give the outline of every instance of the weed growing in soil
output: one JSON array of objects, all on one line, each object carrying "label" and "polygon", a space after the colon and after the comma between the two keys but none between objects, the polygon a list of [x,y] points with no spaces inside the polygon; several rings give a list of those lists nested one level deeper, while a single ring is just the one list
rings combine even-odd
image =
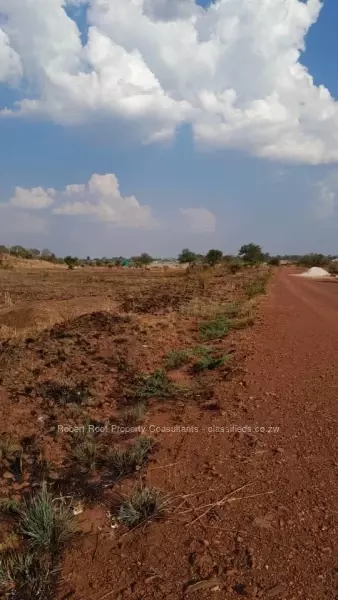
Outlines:
[{"label": "weed growing in soil", "polygon": [[19,525],[19,529],[21,533],[27,540],[30,547],[34,549],[54,552],[58,552],[64,545],[74,532],[73,523],[73,514],[69,503],[67,504],[60,498],[54,499],[44,484],[41,489],[35,497],[23,503],[18,509]]},{"label": "weed growing in soil", "polygon": [[0,586],[11,591],[11,598],[16,598],[19,600],[26,600],[34,598],[45,598],[50,597],[48,592],[50,588],[51,580],[52,576],[56,574],[56,570],[52,565],[51,559],[47,557],[42,557],[33,552],[25,550],[10,550],[0,554]]},{"label": "weed growing in soil", "polygon": [[231,325],[228,318],[223,315],[218,315],[213,318],[200,324],[200,337],[202,341],[212,340],[215,339],[219,339],[223,337],[230,331]]},{"label": "weed growing in soil", "polygon": [[41,391],[42,396],[60,405],[63,405],[71,403],[81,405],[91,396],[87,388],[83,384],[77,385],[71,382],[47,381],[42,384]]},{"label": "weed growing in soil", "polygon": [[212,357],[212,349],[204,347],[198,347],[195,352],[197,354],[201,356],[200,360],[194,363],[192,367],[193,372],[197,373],[206,370],[211,370],[216,369],[223,365],[227,361],[230,359],[229,355],[225,355],[218,357]]},{"label": "weed growing in soil", "polygon": [[94,469],[96,465],[98,450],[96,442],[92,439],[87,437],[75,445],[75,446],[72,450],[72,457],[78,461],[80,465],[85,467],[88,469]]},{"label": "weed growing in soil", "polygon": [[136,442],[125,449],[115,451],[108,456],[107,463],[113,471],[115,477],[119,478],[137,471],[141,466],[145,464],[151,451],[154,446],[154,441],[148,437],[141,437],[136,440]]},{"label": "weed growing in soil", "polygon": [[139,403],[129,409],[124,411],[119,417],[119,423],[123,426],[131,426],[135,425],[140,422],[144,418],[145,410],[145,406],[143,403]]},{"label": "weed growing in soil", "polygon": [[190,356],[188,351],[184,350],[173,350],[168,353],[165,358],[165,365],[167,369],[176,369],[189,362]]},{"label": "weed growing in soil", "polygon": [[160,517],[163,514],[167,504],[167,500],[161,491],[155,488],[149,487],[139,487],[134,490],[131,496],[124,501],[120,507],[118,516],[118,520],[130,529],[148,520]]},{"label": "weed growing in soil", "polygon": [[145,375],[141,376],[140,381],[135,391],[135,396],[139,398],[143,398],[145,399],[155,397],[169,397],[173,395],[177,390],[174,384],[169,380],[167,375],[164,370],[160,369],[149,375]]},{"label": "weed growing in soil", "polygon": [[18,504],[17,502],[10,498],[1,498],[0,501],[0,511],[4,513],[12,514],[17,512],[18,510]]}]

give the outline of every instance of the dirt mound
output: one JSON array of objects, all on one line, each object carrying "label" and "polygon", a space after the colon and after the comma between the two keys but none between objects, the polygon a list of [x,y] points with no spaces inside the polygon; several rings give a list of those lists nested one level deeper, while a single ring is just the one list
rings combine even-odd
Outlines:
[{"label": "dirt mound", "polygon": [[325,277],[329,277],[330,273],[324,269],[319,267],[313,267],[309,269],[304,273],[300,274],[301,277],[318,278]]},{"label": "dirt mound", "polygon": [[67,300],[36,302],[22,304],[22,303],[10,308],[4,309],[0,311],[0,331],[8,335],[12,330],[16,331],[24,331],[36,328],[38,329],[51,327],[55,324],[95,311],[105,310],[110,311],[116,311],[118,304],[104,298],[90,297],[83,297],[81,298],[74,298]]}]

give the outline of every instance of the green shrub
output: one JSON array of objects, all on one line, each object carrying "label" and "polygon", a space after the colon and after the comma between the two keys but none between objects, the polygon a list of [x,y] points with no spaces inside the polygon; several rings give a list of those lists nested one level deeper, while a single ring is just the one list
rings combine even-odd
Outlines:
[{"label": "green shrub", "polygon": [[152,518],[157,518],[163,514],[167,503],[167,501],[162,492],[153,487],[142,487],[136,489],[129,498],[124,501],[120,507],[118,518],[120,522],[127,526],[130,529]]},{"label": "green shrub", "polygon": [[34,549],[54,552],[58,552],[73,533],[73,514],[70,504],[65,502],[60,499],[54,499],[44,484],[39,493],[28,501],[26,501],[18,508],[19,524],[19,528],[22,534],[28,541],[30,547]]},{"label": "green shrub", "polygon": [[190,356],[188,351],[184,350],[174,350],[169,352],[165,358],[165,365],[167,369],[176,369],[189,362]]},{"label": "green shrub", "polygon": [[164,370],[160,369],[149,375],[145,375],[141,376],[140,380],[135,390],[135,395],[140,398],[165,397],[169,397],[173,395],[177,390],[174,384],[169,380],[167,375]]},{"label": "green shrub", "polygon": [[154,446],[154,441],[148,437],[139,437],[135,443],[122,450],[115,451],[109,454],[106,461],[108,466],[112,469],[114,476],[119,478],[125,476],[134,472],[144,465],[146,462],[150,453]]},{"label": "green shrub", "polygon": [[228,318],[223,315],[217,315],[216,317],[210,320],[203,322],[200,326],[200,337],[202,341],[212,340],[215,339],[219,339],[225,336],[229,332],[230,328],[230,323]]}]

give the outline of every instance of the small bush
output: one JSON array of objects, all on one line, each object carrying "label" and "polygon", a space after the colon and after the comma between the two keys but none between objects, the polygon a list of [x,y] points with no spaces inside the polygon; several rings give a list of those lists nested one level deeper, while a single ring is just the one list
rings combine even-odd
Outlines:
[{"label": "small bush", "polygon": [[125,500],[120,507],[118,518],[120,522],[127,526],[130,529],[152,518],[158,518],[163,514],[168,501],[161,492],[155,488],[149,487],[144,487],[142,488],[137,488],[130,497]]},{"label": "small bush", "polygon": [[204,347],[199,347],[195,349],[195,354],[201,356],[200,360],[194,363],[191,369],[196,373],[206,370],[211,370],[216,369],[223,365],[227,361],[230,359],[229,355],[225,355],[218,357],[213,357],[211,353],[212,353],[212,349]]},{"label": "small bush", "polygon": [[230,329],[230,324],[228,319],[223,315],[217,315],[216,317],[210,320],[205,322],[200,325],[200,337],[202,341],[217,339],[224,337],[228,333]]},{"label": "small bush", "polygon": [[229,263],[228,267],[230,271],[230,273],[234,275],[235,274],[240,271],[241,267],[242,267],[242,263],[233,261],[235,262],[233,262]]},{"label": "small bush", "polygon": [[123,426],[131,426],[135,425],[140,422],[144,418],[145,410],[145,406],[143,403],[139,403],[129,409],[124,411],[119,417],[119,423]]},{"label": "small bush", "polygon": [[280,259],[277,257],[272,257],[268,260],[268,264],[272,266],[279,266],[280,264]]},{"label": "small bush", "polygon": [[58,404],[63,405],[71,403],[78,404],[83,404],[90,396],[88,389],[82,384],[78,385],[72,382],[48,381],[42,384],[41,389],[41,394],[45,397],[56,402]]},{"label": "small bush", "polygon": [[73,533],[73,514],[70,504],[65,504],[60,498],[54,499],[52,495],[48,492],[45,484],[38,494],[33,498],[26,502],[18,508],[19,524],[19,528],[22,534],[28,541],[30,547],[37,550],[43,550],[53,552],[58,552]]},{"label": "small bush", "polygon": [[168,353],[165,359],[165,365],[167,369],[176,369],[189,362],[190,356],[188,351],[184,350],[173,350]]},{"label": "small bush", "polygon": [[88,437],[76,444],[72,451],[72,457],[78,461],[81,465],[89,469],[94,469],[96,465],[98,450],[96,442],[92,439]]},{"label": "small bush", "polygon": [[173,395],[177,390],[174,384],[169,380],[167,375],[164,371],[160,369],[149,375],[144,375],[140,378],[140,382],[136,388],[135,393],[136,397],[142,398],[163,397],[169,397]]},{"label": "small bush", "polygon": [[107,463],[113,471],[115,477],[122,477],[134,472],[144,465],[147,460],[150,453],[154,445],[153,439],[146,437],[139,437],[134,444],[123,450],[118,450],[112,453],[108,456]]},{"label": "small bush", "polygon": [[261,276],[256,279],[252,281],[247,285],[245,289],[245,293],[248,299],[250,299],[258,295],[261,295],[266,293],[267,281],[267,276]]},{"label": "small bush", "polygon": [[[11,597],[15,597],[21,600],[37,598],[46,598],[50,590],[51,578],[56,572],[49,557],[43,557],[27,550],[10,550],[0,554],[0,586],[11,591]],[[15,596],[12,595],[14,590]]]},{"label": "small bush", "polygon": [[331,262],[328,267],[328,271],[331,275],[336,276],[338,275],[338,262]]}]

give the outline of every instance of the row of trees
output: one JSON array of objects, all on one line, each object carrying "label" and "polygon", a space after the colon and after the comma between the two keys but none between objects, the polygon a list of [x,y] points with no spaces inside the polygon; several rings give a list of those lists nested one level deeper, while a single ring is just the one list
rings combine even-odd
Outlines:
[{"label": "row of trees", "polygon": [[223,255],[222,251],[218,249],[210,249],[205,256],[203,255],[197,254],[188,249],[183,249],[178,257],[179,263],[187,263],[191,264],[199,262],[203,262],[212,266],[213,266],[222,261],[229,262],[239,259],[243,262],[247,263],[256,264],[264,262],[269,260],[269,255],[263,253],[261,246],[252,243],[241,246],[237,256],[235,257],[231,255]]},{"label": "row of trees", "polygon": [[[313,253],[302,256],[296,255],[285,255],[271,256],[263,251],[260,245],[250,243],[242,246],[236,256],[230,255],[223,255],[222,251],[218,249],[210,249],[205,255],[196,253],[187,248],[183,249],[178,256],[179,263],[199,264],[206,264],[213,266],[220,262],[236,263],[257,264],[264,262],[274,265],[278,265],[282,259],[290,262],[297,263],[305,267],[318,266],[326,266],[330,265],[335,257],[331,255],[327,256]],[[152,263],[155,259],[147,253],[143,253],[137,256],[126,258],[121,256],[109,258],[108,257],[96,258],[92,258],[88,256],[84,259],[69,255],[62,258],[58,257],[47,248],[41,250],[34,248],[28,249],[18,245],[7,247],[0,244],[0,255],[7,254],[26,259],[38,259],[61,264],[67,264],[70,269],[76,266],[121,266],[125,265],[138,266],[146,266]]]}]

